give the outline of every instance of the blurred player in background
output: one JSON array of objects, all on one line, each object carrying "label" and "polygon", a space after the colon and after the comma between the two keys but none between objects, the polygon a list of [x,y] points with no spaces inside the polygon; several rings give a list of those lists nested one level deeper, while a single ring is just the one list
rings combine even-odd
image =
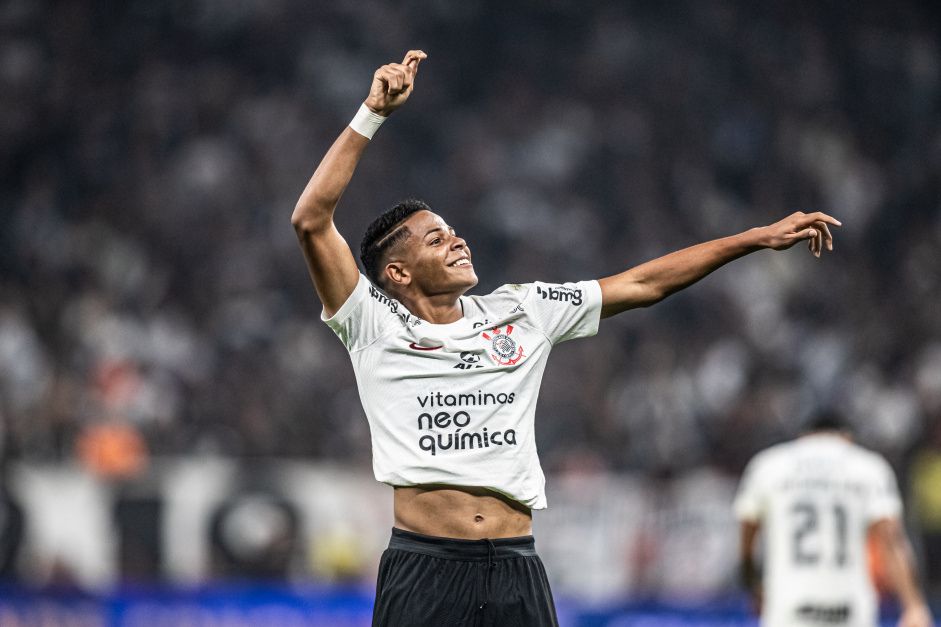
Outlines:
[{"label": "blurred player in background", "polygon": [[[902,604],[901,627],[930,627],[932,621],[917,581],[911,551],[901,523],[902,506],[894,474],[886,459],[853,443],[839,415],[829,412],[820,414],[811,424],[809,432],[793,441],[772,447],[756,455],[748,464],[733,508],[741,524],[741,558],[742,578],[760,611],[764,627],[823,625],[871,627],[878,623],[878,598],[870,576],[867,547],[870,534],[881,553],[887,572]],[[759,529],[764,537],[764,582],[760,576],[754,556]]]},{"label": "blurred player in background", "polygon": [[600,318],[651,305],[692,284],[728,262],[763,248],[782,250],[806,240],[814,256],[833,244],[827,225],[840,223],[821,213],[797,213],[776,224],[688,248],[608,278],[575,283],[507,285],[486,296],[464,296],[477,282],[469,247],[442,218],[420,201],[405,201],[382,214],[368,228],[360,249],[366,276],[361,274],[349,247],[334,225],[334,210],[375,130],[410,96],[423,51],[409,51],[402,62],[386,65],[375,72],[368,98],[321,162],[297,204],[292,221],[323,307],[323,318],[349,350],[371,433],[375,478],[394,487],[394,526],[390,543],[381,560],[373,625],[417,626],[472,625],[557,625],[551,591],[531,535],[532,509],[546,508],[545,479],[536,453],[534,427],[536,401],[549,351],[556,342],[596,334]]}]

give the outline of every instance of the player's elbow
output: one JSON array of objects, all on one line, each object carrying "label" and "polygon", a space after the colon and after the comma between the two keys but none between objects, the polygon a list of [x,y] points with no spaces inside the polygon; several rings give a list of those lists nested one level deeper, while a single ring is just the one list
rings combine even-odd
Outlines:
[{"label": "player's elbow", "polygon": [[309,220],[300,206],[296,206],[291,218],[291,224],[295,231],[299,233],[304,232],[308,226]]},{"label": "player's elbow", "polygon": [[602,317],[606,318],[631,309],[649,307],[666,298],[669,294],[654,284],[626,273],[622,275],[599,281],[602,289]]},{"label": "player's elbow", "polygon": [[649,307],[662,301],[678,291],[680,289],[661,289],[653,290],[648,298],[648,304],[644,306]]},{"label": "player's elbow", "polygon": [[634,296],[635,307],[640,308],[647,308],[660,302],[669,296],[672,292],[660,286],[649,283],[638,283]]},{"label": "player's elbow", "polygon": [[327,193],[322,189],[316,186],[306,190],[296,203],[292,217],[292,224],[297,233],[315,233],[330,227],[332,223],[335,210],[339,200],[339,196]]},{"label": "player's elbow", "polygon": [[291,223],[296,233],[299,235],[316,233],[323,230],[332,221],[332,215],[326,212],[314,210],[308,203],[300,202],[296,205],[291,219]]}]

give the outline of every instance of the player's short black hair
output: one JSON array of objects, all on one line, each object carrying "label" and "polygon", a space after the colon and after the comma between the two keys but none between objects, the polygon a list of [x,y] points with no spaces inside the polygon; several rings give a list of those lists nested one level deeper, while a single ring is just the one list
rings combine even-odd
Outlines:
[{"label": "player's short black hair", "polygon": [[843,416],[837,411],[830,409],[819,411],[808,422],[806,428],[807,432],[819,432],[823,431],[838,432],[846,432],[851,431],[850,425]]},{"label": "player's short black hair", "polygon": [[373,284],[383,288],[383,273],[385,253],[410,235],[408,229],[395,230],[402,222],[415,213],[422,210],[431,211],[428,205],[423,201],[416,199],[407,199],[400,202],[377,217],[367,228],[361,243],[360,252],[360,258],[367,276]]}]

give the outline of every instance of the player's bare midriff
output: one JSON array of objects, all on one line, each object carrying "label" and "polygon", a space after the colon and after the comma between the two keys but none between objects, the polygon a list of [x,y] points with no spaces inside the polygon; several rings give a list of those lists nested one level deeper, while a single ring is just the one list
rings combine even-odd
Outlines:
[{"label": "player's bare midriff", "polygon": [[530,508],[501,494],[485,488],[434,484],[426,484],[394,488],[394,526],[403,530],[426,535],[464,539],[491,539],[527,536],[532,534],[532,517]]}]

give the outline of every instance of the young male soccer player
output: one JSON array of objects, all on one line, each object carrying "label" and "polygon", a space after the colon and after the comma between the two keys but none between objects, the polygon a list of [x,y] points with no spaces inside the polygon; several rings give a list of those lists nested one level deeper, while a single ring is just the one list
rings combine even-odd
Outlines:
[{"label": "young male soccer player", "polygon": [[534,423],[535,404],[549,350],[556,342],[595,334],[600,318],[651,305],[688,286],[728,262],[762,248],[784,250],[805,239],[814,255],[833,244],[827,225],[840,223],[821,213],[793,215],[773,225],[691,247],[602,280],[561,284],[507,285],[486,296],[463,296],[477,281],[469,247],[444,220],[419,202],[405,202],[382,214],[368,229],[360,250],[366,276],[360,274],[352,253],[333,223],[333,212],[376,128],[410,96],[423,51],[408,51],[402,63],[387,64],[375,72],[367,100],[322,160],[298,202],[292,220],[323,308],[323,318],[349,350],[371,432],[375,478],[394,487],[394,525],[390,544],[381,561],[374,618],[375,625],[556,625],[556,616],[551,593],[531,536],[531,509],[546,508],[543,476],[535,448]]},{"label": "young male soccer player", "polygon": [[[900,627],[931,627],[931,619],[916,580],[909,547],[900,521],[901,503],[893,470],[882,457],[853,443],[838,416],[826,412],[816,419],[807,435],[760,452],[747,466],[735,504],[735,513],[741,521],[741,559],[743,579],[761,610],[762,624],[766,627],[837,625],[845,627],[874,627],[877,623],[877,597],[870,578],[867,557],[867,538],[874,534],[903,607]],[[753,556],[758,529],[763,529],[766,578],[762,587]]]}]

